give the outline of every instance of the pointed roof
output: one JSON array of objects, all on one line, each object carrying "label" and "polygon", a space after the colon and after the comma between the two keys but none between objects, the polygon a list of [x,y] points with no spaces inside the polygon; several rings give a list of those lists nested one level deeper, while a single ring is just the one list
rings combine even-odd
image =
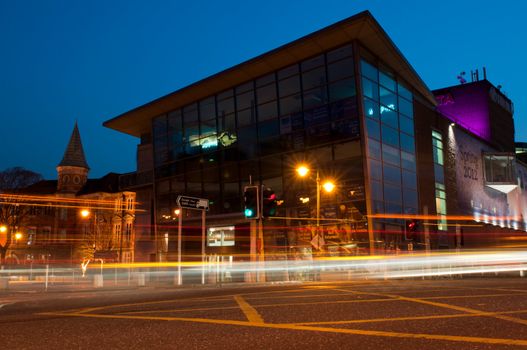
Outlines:
[{"label": "pointed roof", "polygon": [[78,128],[76,121],[70,140],[66,149],[62,160],[59,164],[59,166],[71,166],[80,167],[84,168],[89,169],[88,165],[86,161],[85,156],[82,145],[80,134]]}]

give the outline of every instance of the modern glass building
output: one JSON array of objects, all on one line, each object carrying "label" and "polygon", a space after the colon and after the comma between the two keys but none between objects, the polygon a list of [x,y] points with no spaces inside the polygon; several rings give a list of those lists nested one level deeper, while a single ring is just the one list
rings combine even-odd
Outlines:
[{"label": "modern glass building", "polygon": [[[150,248],[157,259],[171,259],[175,249],[174,240],[178,219],[197,227],[199,212],[187,210],[179,217],[174,214],[177,197],[183,195],[209,199],[210,207],[207,216],[207,251],[211,254],[248,253],[260,246],[254,232],[260,224],[243,216],[243,192],[246,185],[266,185],[277,193],[279,207],[273,218],[261,221],[266,252],[289,252],[292,247],[334,254],[359,254],[377,249],[387,252],[416,247],[454,247],[459,244],[460,227],[447,224],[447,215],[459,209],[456,200],[449,205],[450,196],[456,197],[455,158],[448,155],[452,118],[441,112],[437,93],[431,92],[370,13],[363,12],[127,112],[103,123],[108,127],[140,138],[137,172],[121,178],[122,186],[137,191],[139,200],[148,210],[136,232],[145,242],[154,241]],[[316,174],[322,180],[331,178],[337,189],[331,193],[319,192],[319,228],[315,225],[317,191]],[[200,244],[196,230],[185,226],[184,249],[188,252],[198,251]],[[437,220],[420,217],[418,235],[410,235],[406,226],[408,220],[423,214],[437,215]],[[299,178],[294,170],[301,162],[311,168],[313,177]],[[489,142],[489,151],[509,152],[507,144]],[[463,132],[479,138],[466,127]],[[448,230],[459,233],[449,239]],[[505,116],[513,121],[511,111]]]}]

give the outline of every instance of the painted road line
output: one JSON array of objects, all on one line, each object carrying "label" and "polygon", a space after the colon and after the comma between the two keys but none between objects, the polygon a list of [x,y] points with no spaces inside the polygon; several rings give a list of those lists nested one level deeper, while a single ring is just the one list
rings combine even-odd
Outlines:
[{"label": "painted road line", "polygon": [[[394,300],[402,300],[412,302],[444,308],[454,310],[471,314],[480,314],[486,312],[484,311],[470,308],[454,305],[443,303],[436,302],[428,300],[429,298],[418,298],[406,297],[398,295],[393,294],[381,293],[368,293],[368,294],[377,296],[381,296],[394,298]],[[494,318],[511,322],[524,325],[527,325],[527,320],[522,319],[503,315],[496,314],[498,315],[492,315],[488,316]],[[447,299],[439,297],[433,297],[436,299]],[[346,289],[347,290],[341,289],[344,291],[351,291]],[[357,292],[363,294],[363,292]],[[499,294],[500,296],[503,294]]]},{"label": "painted road line", "polygon": [[441,319],[454,318],[477,317],[490,316],[502,314],[508,314],[527,313],[527,310],[517,310],[513,311],[493,312],[483,312],[480,314],[452,314],[440,315],[418,316],[399,317],[387,318],[368,319],[333,321],[309,322],[303,322],[291,323],[297,325],[327,325],[350,324],[370,323],[385,322],[407,321],[418,320],[424,320]]},{"label": "painted road line", "polygon": [[71,314],[56,312],[46,312],[39,315],[48,315],[72,317],[83,317],[94,318],[117,319],[152,320],[169,321],[176,321],[202,323],[224,325],[231,325],[253,327],[276,329],[299,331],[307,331],[346,334],[383,337],[434,340],[488,344],[493,344],[514,345],[527,346],[527,340],[521,339],[488,338],[482,337],[459,336],[445,335],[395,332],[352,329],[345,329],[284,324],[272,324],[268,323],[227,320],[192,318],[163,317],[155,316],[144,317],[140,316],[114,315],[86,314],[81,314],[75,313]]},{"label": "painted road line", "polygon": [[234,298],[249,321],[249,322],[254,323],[264,323],[263,319],[258,312],[239,295],[235,295]]}]

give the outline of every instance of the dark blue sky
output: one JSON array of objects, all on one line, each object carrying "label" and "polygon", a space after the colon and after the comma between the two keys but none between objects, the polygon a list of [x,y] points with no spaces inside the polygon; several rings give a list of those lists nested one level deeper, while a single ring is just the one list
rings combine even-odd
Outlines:
[{"label": "dark blue sky", "polygon": [[527,55],[527,30],[524,24],[527,2],[518,0],[508,1],[329,1],[312,0],[294,1],[189,1],[45,0],[0,0],[0,126],[0,170],[14,166],[21,166],[41,173],[48,179],[56,178],[55,166],[60,162],[74,124],[78,121],[88,163],[91,168],[90,177],[99,177],[111,171],[126,172],[134,170],[137,139],[103,127],[102,122],[144,103],[364,10],[369,9],[431,89],[455,85],[457,73],[486,66],[490,82],[503,85],[503,90],[515,104],[516,140],[527,141],[527,100],[524,95]]}]

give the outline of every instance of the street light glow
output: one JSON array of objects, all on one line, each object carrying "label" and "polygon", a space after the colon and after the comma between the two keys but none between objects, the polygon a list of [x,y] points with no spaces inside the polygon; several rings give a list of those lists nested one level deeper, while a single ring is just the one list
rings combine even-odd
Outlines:
[{"label": "street light glow", "polygon": [[179,216],[181,212],[181,211],[179,208],[174,210],[174,214],[177,216]]},{"label": "street light glow", "polygon": [[327,193],[329,193],[333,191],[335,187],[335,185],[334,183],[330,181],[326,181],[322,186]]},{"label": "street light glow", "polygon": [[16,233],[15,234],[15,239],[18,240],[22,238],[22,233],[18,232]]},{"label": "street light glow", "polygon": [[1,225],[3,226],[0,226],[0,233],[5,233],[7,231],[7,227],[5,225]]},{"label": "street light glow", "polygon": [[86,209],[82,209],[80,213],[83,218],[85,218],[89,216],[90,215],[90,211]]},{"label": "street light glow", "polygon": [[304,177],[309,173],[309,169],[308,167],[304,165],[301,165],[296,168],[296,171],[300,177]]}]

